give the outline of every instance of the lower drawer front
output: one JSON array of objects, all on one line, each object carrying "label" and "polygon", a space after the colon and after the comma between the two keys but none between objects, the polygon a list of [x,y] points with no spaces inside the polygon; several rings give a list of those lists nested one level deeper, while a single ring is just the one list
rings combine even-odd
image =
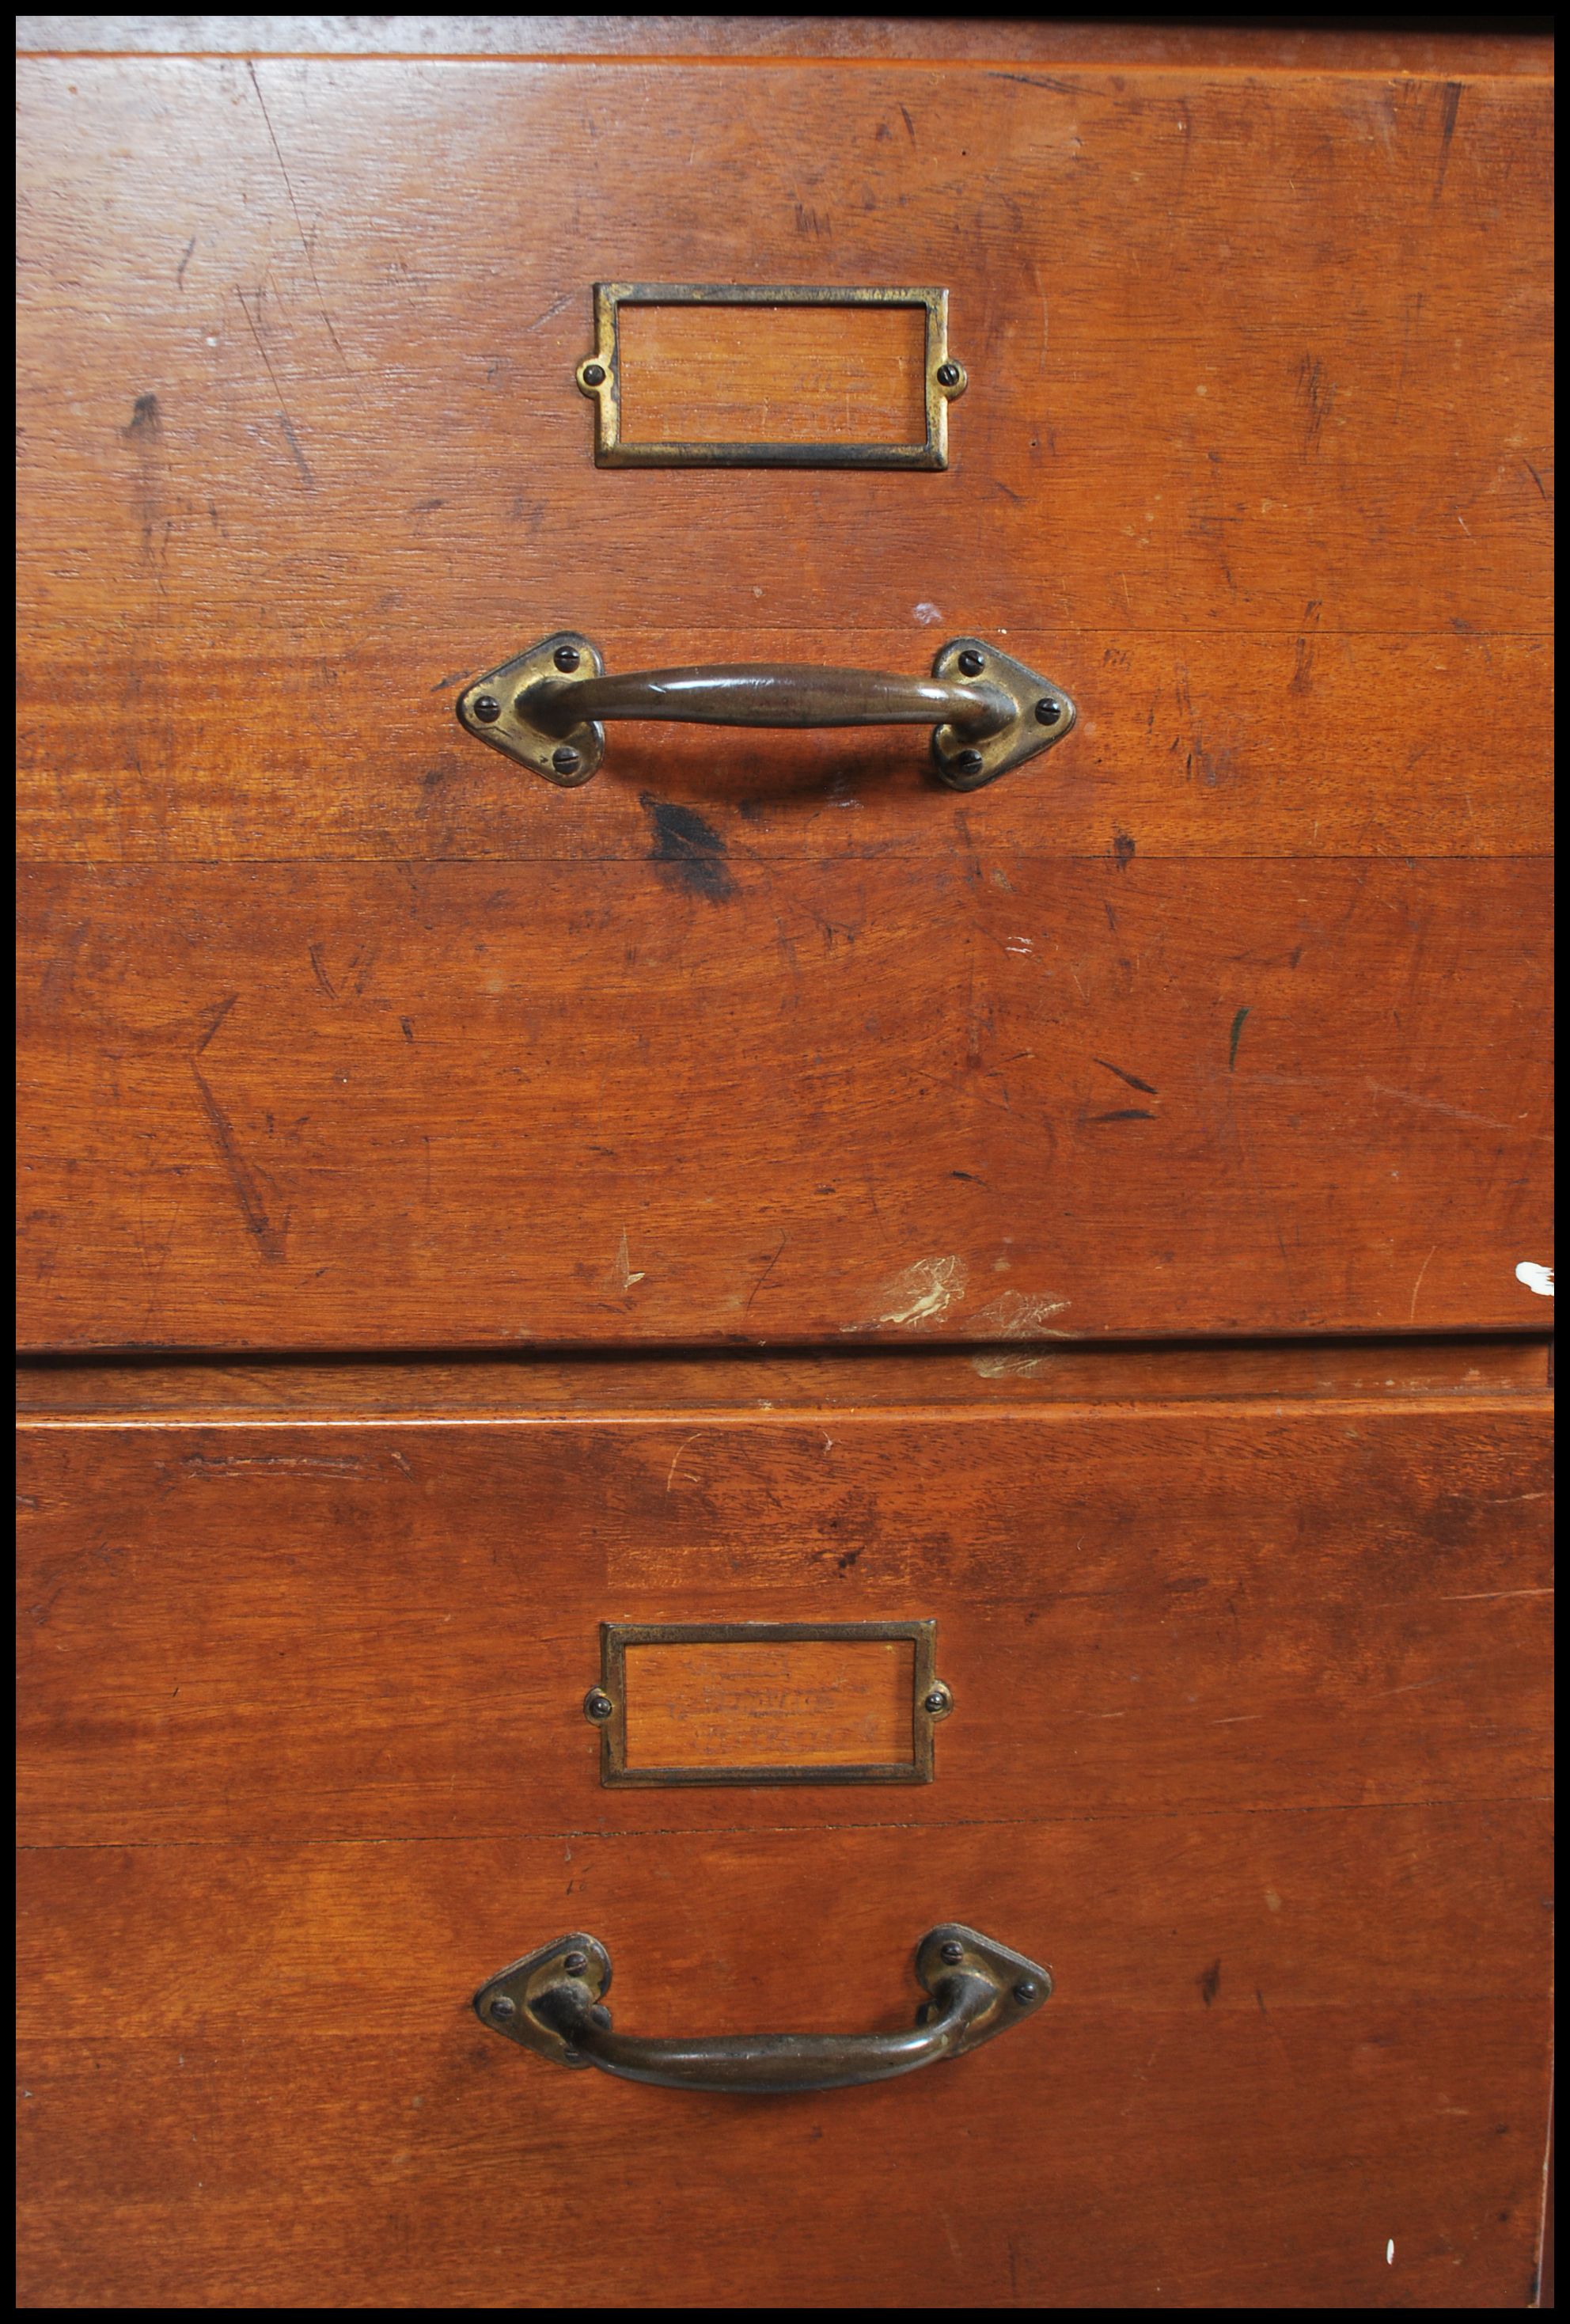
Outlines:
[{"label": "lower drawer front", "polygon": [[[35,1422],[23,1432],[23,2303],[42,2306],[1528,2306],[1536,2268],[1547,2082],[1546,1412],[1530,1397],[932,1411],[723,1411],[579,1419]],[[606,1789],[582,1698],[599,1675],[600,1622],[836,1621],[935,1619],[938,1668],[955,1695],[930,1784]],[[943,1920],[966,1922],[1051,1967],[1048,2006],[974,2054],[877,2087],[764,2098],[673,2091],[561,2070],[481,2025],[470,1999],[507,1962],[571,1929],[610,1948],[618,2029],[655,2035],[894,2029],[911,2022],[915,1940]]]}]

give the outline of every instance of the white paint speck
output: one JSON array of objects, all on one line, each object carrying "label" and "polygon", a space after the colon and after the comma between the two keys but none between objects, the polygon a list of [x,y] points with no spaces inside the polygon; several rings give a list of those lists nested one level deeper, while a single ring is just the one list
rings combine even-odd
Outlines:
[{"label": "white paint speck", "polygon": [[967,1320],[968,1337],[1021,1341],[1041,1337],[1059,1338],[1070,1335],[1044,1330],[1047,1319],[1065,1310],[1070,1304],[1067,1299],[1051,1295],[1032,1295],[1010,1290],[993,1298]]},{"label": "white paint speck", "polygon": [[1554,1297],[1554,1268],[1531,1262],[1524,1261],[1518,1264],[1514,1271],[1517,1279],[1535,1293],[1544,1296]]},{"label": "white paint speck", "polygon": [[957,1254],[919,1260],[886,1282],[877,1295],[876,1310],[862,1328],[888,1324],[923,1326],[941,1316],[964,1293],[968,1276],[964,1261]]},{"label": "white paint speck", "polygon": [[931,626],[941,622],[943,617],[940,609],[931,602],[923,601],[917,604],[913,610],[914,620],[923,626]]},{"label": "white paint speck", "polygon": [[629,1237],[627,1230],[624,1226],[620,1232],[617,1253],[607,1278],[609,1286],[623,1294],[632,1286],[644,1279],[646,1270],[630,1270]]},{"label": "white paint speck", "polygon": [[1393,2264],[1395,2246],[1392,2239],[1387,2241],[1386,2252],[1385,2255],[1387,2265]]},{"label": "white paint speck", "polygon": [[1026,936],[1015,936],[1005,940],[1005,951],[1016,955],[1030,955],[1033,954],[1033,941]]}]

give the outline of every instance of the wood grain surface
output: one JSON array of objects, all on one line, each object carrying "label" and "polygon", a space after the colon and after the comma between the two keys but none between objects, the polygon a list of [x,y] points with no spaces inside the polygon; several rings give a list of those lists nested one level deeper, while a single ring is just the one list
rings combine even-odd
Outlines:
[{"label": "wood grain surface", "polygon": [[1549,19],[1495,16],[1484,32],[1475,20],[1449,20],[1450,30],[1409,18],[1366,27],[1226,23],[1060,22],[1015,17],[643,16],[262,16],[238,14],[216,16],[23,16],[18,18],[18,50],[31,52],[386,54],[684,55],[693,58],[812,56],[842,59],[925,58],[952,65],[972,60],[1379,71],[1552,74],[1554,48]]},{"label": "wood grain surface", "polygon": [[626,303],[618,311],[621,437],[627,442],[857,443],[919,444],[925,439],[926,316],[915,308],[703,307]]},{"label": "wood grain surface", "polygon": [[[1527,2307],[1532,2295],[1547,2093],[1547,1828],[1541,1807],[1494,1805],[1054,1819],[931,1831],[480,1839],[354,1846],[51,1850],[24,1858],[22,2303],[70,2307]],[[924,1929],[957,1915],[1050,1963],[1056,1993],[1042,2016],[970,2059],[877,2089],[774,2100],[724,2099],[612,2083],[523,2056],[475,2023],[468,1997],[510,1959],[567,1929],[586,1928],[611,1949],[618,2025],[647,2034],[899,2027],[918,1998],[907,1963]]]},{"label": "wood grain surface", "polygon": [[726,1829],[739,1819],[731,1794],[601,1790],[598,1737],[580,1706],[600,1673],[599,1622],[937,1619],[939,1670],[958,1706],[937,1733],[938,1781],[914,1791],[770,1794],[760,1809],[771,1827],[904,1823],[1061,1813],[1542,1796],[1547,1729],[1549,1411],[1542,1397],[843,1413],[686,1412],[658,1421],[26,1424],[20,1575],[24,1836],[46,1845],[479,1836],[500,1797],[526,1830]]},{"label": "wood grain surface", "polygon": [[[23,1430],[23,2295],[33,2306],[558,2306],[581,2304],[586,2249],[598,2301],[623,2306],[1513,2306],[1530,2302],[1547,2112],[1547,1399],[1464,1395],[1446,1394],[776,1413],[721,1408],[616,1421],[31,1419]],[[604,1791],[581,1694],[598,1674],[598,1619],[886,1618],[935,1618],[939,1668],[956,1692],[932,1785],[913,1790]],[[474,2024],[467,1997],[509,1959],[572,1925],[611,1946],[620,2024],[648,2034],[897,2024],[915,1938],[939,1918],[965,1918],[1051,1964],[1051,2014],[944,2076],[777,2105],[599,2087],[519,2057]]]},{"label": "wood grain surface", "polygon": [[[1516,1264],[1547,1261],[1541,1026],[1547,748],[1546,89],[1529,78],[1025,76],[785,65],[694,76],[675,69],[357,60],[29,61],[24,75],[23,786],[30,889],[22,1329],[28,1347],[387,1347],[963,1336],[1536,1327]],[[948,475],[598,473],[573,378],[594,278],[813,280],[947,281],[955,351],[971,370]],[[992,633],[1077,696],[1081,728],[1038,768],[960,805],[922,773],[920,738],[617,733],[601,780],[555,795],[459,735],[450,705],[464,678],[565,622],[593,634],[614,668],[770,656],[919,669],[947,634]],[[498,152],[558,147],[562,118],[583,121],[597,167],[528,172],[495,168]]]},{"label": "wood grain surface", "polygon": [[1536,864],[1261,863],[1244,887],[1234,866],[996,860],[767,867],[658,851],[654,864],[600,865],[586,884],[480,865],[33,871],[23,931],[23,1345],[363,1348],[934,1336],[984,1341],[1168,1333],[1542,1327],[1544,1305],[1514,1270],[1552,1259],[1547,1146],[1546,873]]},{"label": "wood grain surface", "polygon": [[913,1764],[914,1645],[909,1641],[821,1640],[637,1644],[625,1648],[626,1764],[630,1768],[706,1768]]},{"label": "wood grain surface", "polygon": [[32,1360],[16,1371],[18,1411],[47,1417],[153,1414],[162,1420],[270,1414],[349,1419],[398,1413],[434,1417],[641,1415],[658,1417],[690,1408],[824,1409],[966,1406],[1340,1397],[1391,1398],[1545,1394],[1552,1388],[1552,1341],[1545,1336],[1481,1335],[1452,1340],[1400,1339],[1137,1347],[1001,1343],[966,1351],[919,1346],[890,1353],[857,1344],[844,1352],[597,1355],[556,1360],[531,1355],[500,1358],[175,1361],[162,1357]]}]

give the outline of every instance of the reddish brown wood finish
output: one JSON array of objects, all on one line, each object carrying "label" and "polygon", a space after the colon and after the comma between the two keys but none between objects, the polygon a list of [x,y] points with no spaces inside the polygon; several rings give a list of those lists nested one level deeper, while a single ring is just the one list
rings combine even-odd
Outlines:
[{"label": "reddish brown wood finish", "polygon": [[766,868],[689,856],[539,881],[524,866],[35,872],[25,927],[24,1344],[344,1347],[918,1337],[1034,1339],[1172,1332],[1539,1325],[1545,1304],[1516,1278],[1518,1261],[1552,1259],[1542,1028],[1547,1006],[1546,879],[1533,864],[1084,864],[969,853],[954,860]]},{"label": "reddish brown wood finish", "polygon": [[1546,1393],[1551,1387],[1552,1342],[1545,1337],[1479,1336],[1448,1341],[1416,1339],[1134,1348],[1001,1343],[960,1352],[934,1347],[888,1353],[861,1346],[842,1353],[600,1356],[554,1361],[533,1356],[498,1359],[178,1362],[165,1359],[45,1360],[23,1365],[16,1377],[19,1410],[44,1418],[152,1415],[162,1420],[293,1415],[341,1420],[399,1413],[428,1417],[663,1416],[685,1409],[823,1409],[1161,1401],[1329,1397],[1367,1398]]},{"label": "reddish brown wood finish", "polygon": [[925,439],[926,316],[917,308],[706,307],[626,303],[618,311],[620,429],[624,441],[650,443],[721,441],[756,444],[920,444]]},{"label": "reddish brown wood finish", "polygon": [[[484,2307],[1525,2307],[1530,2299],[1547,2091],[1543,1810],[1504,1806],[1058,1821],[947,1831],[473,1841],[310,1849],[97,1849],[46,1853],[26,1868],[23,2303],[40,2306]],[[954,1910],[1046,1954],[1058,1987],[1042,2017],[971,2059],[880,2089],[787,2100],[724,2100],[604,2082],[523,2057],[474,2023],[467,1995],[536,1940],[585,1924],[612,1949],[619,2024],[650,2033],[900,2026],[918,1998],[907,1964],[915,1938]],[[813,1973],[831,1930],[836,1976]]]},{"label": "reddish brown wood finish", "polygon": [[1369,29],[1051,22],[1015,18],[838,18],[823,16],[266,16],[227,14],[219,16],[25,16],[18,19],[18,47],[24,51],[150,53],[450,54],[732,57],[917,58],[956,63],[1015,59],[1074,64],[1199,66],[1419,73],[1552,73],[1554,43],[1541,32],[1428,30],[1414,23]]},{"label": "reddish brown wood finish", "polygon": [[732,1411],[595,1423],[28,1424],[22,1584],[26,1837],[50,1844],[464,1835],[490,1830],[488,1801],[514,1797],[528,1829],[729,1829],[741,1814],[727,1794],[603,1792],[582,1696],[600,1675],[598,1622],[937,1618],[940,1669],[959,1706],[937,1734],[940,1782],[902,1794],[801,1792],[766,1803],[771,1826],[844,1822],[921,1824],[969,1816],[1541,1796],[1547,1727],[1547,1402],[1376,1400],[776,1416]]},{"label": "reddish brown wood finish", "polygon": [[[986,1330],[994,1274],[1043,1329],[1073,1333],[1535,1326],[1515,1264],[1546,1259],[1540,1053],[1544,823],[1547,90],[1530,79],[964,72],[386,63],[35,60],[26,69],[25,846],[41,865],[24,1200],[23,1327],[29,1346],[588,1343]],[[590,412],[571,387],[593,277],[816,280],[948,281],[956,351],[971,370],[949,475],[602,475],[589,464]],[[991,632],[1076,693],[1082,727],[1039,768],[960,804],[922,776],[919,739],[615,734],[604,777],[555,795],[456,734],[450,700],[463,677],[568,620],[621,667],[767,655],[919,669],[944,634]],[[558,150],[563,119],[592,126],[597,168],[522,177],[498,152]]]},{"label": "reddish brown wood finish", "polygon": [[913,1688],[914,1648],[909,1641],[823,1640],[766,1643],[752,1641],[634,1644],[625,1652],[626,1764],[629,1769],[821,1766],[856,1764],[909,1767],[913,1761]]},{"label": "reddish brown wood finish", "polygon": [[[27,1692],[24,2300],[41,2305],[574,2305],[584,2283],[614,2305],[1525,2305],[1530,2292],[1546,2107],[1544,1400],[1478,1398],[871,1416],[683,1415],[664,1425],[30,1425],[25,1438]],[[957,1710],[940,1732],[937,1782],[912,1791],[604,1792],[579,1703],[602,1612],[637,1618],[933,1614]],[[570,1924],[602,1936],[617,1960],[619,2023],[646,2032],[899,2023],[913,1940],[948,1914],[989,1928],[1051,1962],[1058,1993],[1042,2024],[934,2078],[783,2105],[679,2098],[555,2074],[474,2026],[466,1996],[506,1960]],[[812,1973],[831,1927],[836,1976]]]}]

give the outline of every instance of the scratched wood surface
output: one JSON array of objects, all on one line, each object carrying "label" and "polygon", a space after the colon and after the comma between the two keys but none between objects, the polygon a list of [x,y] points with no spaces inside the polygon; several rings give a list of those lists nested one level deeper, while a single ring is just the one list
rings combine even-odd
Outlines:
[{"label": "scratched wood surface", "polygon": [[454,1424],[441,1419],[25,1424],[21,1553],[24,1835],[40,1845],[324,1840],[484,1833],[498,1797],[531,1830],[722,1830],[742,1814],[728,1794],[602,1791],[583,1695],[600,1675],[600,1621],[937,1619],[939,1670],[958,1706],[936,1734],[938,1781],[897,1794],[796,1791],[750,1803],[770,1826],[917,1825],[1056,1813],[1541,1797],[1547,1761],[1549,1407],[1541,1395],[872,1412]]},{"label": "scratched wood surface", "polygon": [[[888,1415],[554,1425],[32,1424],[23,1430],[23,2301],[39,2306],[583,2305],[587,2250],[596,2302],[627,2306],[1527,2306],[1531,2293],[1547,2101],[1547,1424],[1541,1396]],[[604,1792],[581,1703],[606,1610],[632,1618],[937,1617],[940,1667],[956,1692],[932,1785],[904,1792]],[[587,1927],[613,1950],[619,2024],[649,2033],[898,2024],[914,1939],[952,1915],[1049,1962],[1058,1990],[1042,2022],[932,2079],[781,2104],[678,2098],[552,2072],[475,2026],[467,1997],[502,1964],[566,1927]],[[934,2143],[952,2200],[933,2197]],[[813,1973],[831,1930],[836,1976]]]},{"label": "scratched wood surface", "polygon": [[238,14],[217,16],[21,16],[16,44],[21,51],[410,54],[782,56],[1003,60],[1375,70],[1408,73],[1471,72],[1552,74],[1554,44],[1546,19],[1495,18],[1489,31],[1428,28],[1416,19],[1360,29],[1267,25],[1042,22],[1015,17],[641,16],[262,16]]},{"label": "scratched wood surface", "polygon": [[1256,864],[1096,864],[990,856],[773,869],[673,848],[667,858],[543,883],[518,864],[33,870],[23,913],[23,1344],[354,1347],[916,1337],[986,1341],[1218,1331],[1542,1329],[1547,1302],[1516,1277],[1520,1262],[1552,1263],[1547,1163],[1546,866],[1511,862]]},{"label": "scratched wood surface", "polygon": [[[676,66],[34,58],[24,66],[23,748],[31,899],[23,1283],[26,1345],[237,1347],[776,1341],[988,1329],[999,1298],[1039,1334],[1532,1327],[1517,1263],[1547,1260],[1541,994],[1547,749],[1547,86],[1527,76],[1000,74],[794,64],[693,74]],[[947,476],[624,474],[592,467],[589,410],[572,388],[593,278],[803,280],[947,281],[956,352],[970,369]],[[774,656],[919,669],[945,635],[993,633],[1077,696],[1082,727],[1039,767],[961,805],[922,774],[920,739],[616,734],[601,779],[555,795],[455,732],[450,699],[464,677],[563,622],[588,630],[615,667]],[[561,123],[582,123],[592,171],[565,157]]]},{"label": "scratched wood surface", "polygon": [[[500,1830],[455,1844],[50,1851],[26,1859],[23,1949],[22,2302],[95,2307],[1528,2307],[1532,2291],[1547,2076],[1547,1833],[1540,1807],[1497,1805],[1035,1821],[970,1830],[523,1840]],[[574,2076],[521,2053],[477,2024],[467,2004],[479,1983],[538,1941],[584,1927],[612,1951],[618,2025],[647,2034],[900,2027],[920,1998],[907,1964],[922,1932],[955,1914],[1050,1963],[1057,1989],[1042,2016],[968,2059],[879,2088],[794,2099],[727,2100]]]},{"label": "scratched wood surface", "polygon": [[1545,1336],[1479,1335],[1446,1341],[1414,1338],[1152,1347],[998,1343],[965,1351],[914,1346],[892,1353],[857,1345],[845,1353],[730,1351],[695,1358],[672,1351],[619,1356],[428,1359],[179,1361],[164,1358],[32,1360],[17,1369],[18,1410],[50,1418],[150,1413],[163,1418],[300,1413],[340,1419],[411,1412],[433,1417],[666,1414],[688,1408],[925,1408],[942,1404],[1109,1403],[1319,1397],[1392,1397],[1547,1393],[1552,1384],[1552,1341]]}]

